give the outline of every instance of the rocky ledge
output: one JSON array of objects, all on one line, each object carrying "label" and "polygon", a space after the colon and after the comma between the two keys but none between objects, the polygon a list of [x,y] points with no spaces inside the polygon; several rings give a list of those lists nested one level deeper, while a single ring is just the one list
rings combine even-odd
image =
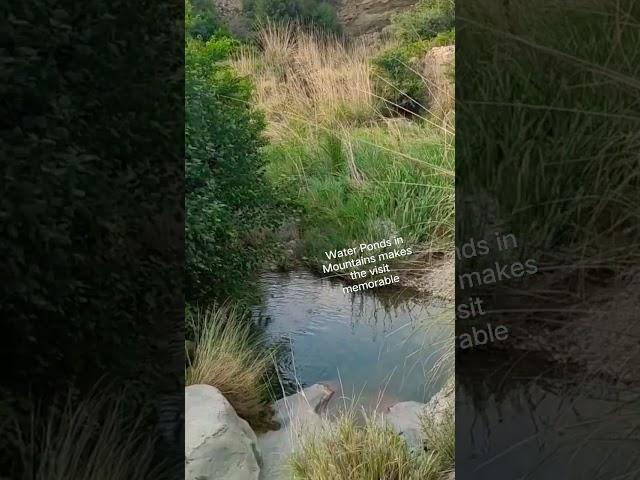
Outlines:
[{"label": "rocky ledge", "polygon": [[[289,478],[286,469],[287,459],[291,454],[301,432],[307,434],[322,425],[322,415],[334,393],[333,389],[323,384],[317,384],[275,402],[276,419],[280,425],[279,430],[256,435],[245,421],[238,416],[231,405],[217,388],[207,385],[194,385],[186,388],[185,403],[185,479],[190,480],[285,480]],[[454,405],[454,388],[450,384],[426,404],[415,402],[400,402],[388,408],[381,418],[401,435],[412,448],[421,448],[423,441],[420,425],[421,415],[429,415],[437,422],[441,421],[446,410]]]},{"label": "rocky ledge", "polygon": [[207,385],[193,385],[186,388],[185,402],[185,479],[190,480],[276,480],[288,478],[283,470],[287,459],[292,452],[294,439],[302,431],[307,432],[320,425],[321,416],[334,392],[331,388],[321,384],[317,384],[303,390],[298,393],[275,402],[276,419],[281,426],[279,430],[265,433],[257,437],[246,421],[239,417],[231,405],[217,388]]}]

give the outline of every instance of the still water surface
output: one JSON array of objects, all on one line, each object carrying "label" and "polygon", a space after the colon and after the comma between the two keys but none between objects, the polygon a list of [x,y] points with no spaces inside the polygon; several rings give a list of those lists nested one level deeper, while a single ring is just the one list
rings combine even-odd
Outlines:
[{"label": "still water surface", "polygon": [[296,271],[285,273],[266,273],[260,279],[266,300],[254,313],[256,320],[264,325],[268,334],[276,341],[283,343],[288,348],[286,374],[287,384],[295,383],[295,379],[304,386],[320,382],[331,384],[341,395],[336,395],[334,402],[344,397],[362,404],[385,407],[399,401],[426,401],[443,386],[447,374],[431,375],[432,370],[447,349],[453,345],[452,306],[418,297],[404,289],[381,289],[353,294],[343,294],[341,282],[322,278],[305,271]]}]

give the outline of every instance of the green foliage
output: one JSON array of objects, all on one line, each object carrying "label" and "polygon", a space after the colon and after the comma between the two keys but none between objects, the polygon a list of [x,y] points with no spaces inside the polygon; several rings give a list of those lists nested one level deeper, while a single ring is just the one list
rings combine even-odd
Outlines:
[{"label": "green foliage", "polygon": [[262,245],[254,240],[262,230],[276,221],[268,206],[274,206],[274,200],[263,179],[263,161],[259,149],[265,144],[262,135],[265,120],[249,103],[252,87],[249,81],[238,76],[224,61],[237,46],[234,40],[223,37],[204,41],[188,38],[185,49],[186,67],[186,120],[185,131],[186,165],[185,181],[186,195],[186,301],[195,301],[207,298],[221,298],[243,285],[262,260]]},{"label": "green foliage", "polygon": [[423,0],[407,11],[394,17],[392,21],[391,32],[398,43],[384,51],[373,60],[374,71],[377,76],[375,87],[378,95],[385,99],[390,110],[402,112],[418,112],[426,108],[428,101],[427,89],[422,74],[422,60],[427,52],[434,47],[455,44],[455,31],[454,2],[447,0]]},{"label": "green foliage", "polygon": [[424,81],[420,73],[421,68],[419,64],[422,58],[429,49],[429,43],[425,41],[418,41],[407,44],[403,44],[386,50],[372,60],[376,81],[376,94],[386,100],[386,105],[389,109],[404,112],[417,112],[423,109],[426,102],[426,91]]},{"label": "green foliage", "polygon": [[418,112],[424,109],[428,104],[427,91],[422,73],[423,66],[422,62],[425,55],[431,48],[455,43],[455,30],[449,30],[440,33],[428,40],[420,40],[407,43],[402,43],[394,47],[388,48],[372,60],[374,70],[377,80],[375,84],[378,95],[386,100],[388,108],[402,112]]},{"label": "green foliage", "polygon": [[[21,45],[5,52],[8,56],[2,72],[2,139],[0,146],[4,159],[0,235],[0,253],[7,262],[3,269],[1,317],[5,323],[1,348],[4,364],[12,366],[5,383],[18,400],[67,389],[71,379],[80,391],[104,375],[131,383],[134,390],[150,378],[142,372],[155,362],[149,360],[155,336],[166,328],[183,284],[177,272],[182,271],[181,180],[183,152],[181,135],[171,135],[181,129],[182,82],[179,67],[181,30],[176,30],[174,19],[182,15],[182,5],[139,6],[116,0],[109,7],[123,17],[115,22],[98,2],[63,2],[54,9],[46,2],[13,3],[7,31],[6,45]],[[170,369],[163,376],[170,379]]]},{"label": "green foliage", "polygon": [[455,2],[452,0],[422,0],[411,9],[397,15],[392,19],[391,31],[394,36],[405,42],[410,42],[429,39],[436,37],[439,33],[451,30],[455,25]]},{"label": "green foliage", "polygon": [[254,21],[261,22],[268,20],[287,22],[299,22],[306,25],[312,25],[320,28],[328,32],[340,32],[340,27],[334,6],[328,2],[323,0],[244,0],[243,5],[243,9],[246,15]]},{"label": "green foliage", "polygon": [[364,241],[376,241],[392,235],[403,236],[407,245],[430,243],[435,248],[448,249],[453,238],[453,150],[448,150],[442,138],[430,134],[423,128],[405,120],[394,128],[366,128],[343,131],[315,133],[303,130],[286,141],[268,146],[268,178],[279,185],[286,195],[294,200],[303,212],[302,237],[305,253],[312,267],[319,267],[325,251]]},{"label": "green foliage", "polygon": [[215,7],[215,2],[212,0],[187,0],[185,3],[185,35],[194,38],[199,38],[203,40],[208,40],[216,34],[222,31],[224,33],[225,29],[221,22]]}]

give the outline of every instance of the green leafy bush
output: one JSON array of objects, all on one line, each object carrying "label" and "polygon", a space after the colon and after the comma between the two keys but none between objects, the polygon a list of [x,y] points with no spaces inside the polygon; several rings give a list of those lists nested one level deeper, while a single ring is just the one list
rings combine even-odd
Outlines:
[{"label": "green leafy bush", "polygon": [[263,161],[259,150],[263,145],[264,118],[249,103],[252,87],[249,81],[238,76],[225,61],[237,46],[237,42],[224,36],[207,40],[188,39],[185,47],[186,69],[186,120],[185,124],[186,184],[186,301],[195,301],[207,298],[221,298],[240,287],[249,275],[262,260],[260,242],[254,241],[263,229],[273,224],[275,218],[268,206],[273,204],[273,198],[263,179]]},{"label": "green leafy bush", "polygon": [[208,0],[194,0],[185,2],[185,35],[194,38],[199,38],[203,40],[207,40],[216,34],[224,30],[223,25],[216,10],[214,1]]},{"label": "green leafy bush", "polygon": [[385,100],[390,110],[403,113],[418,112],[425,109],[429,101],[425,81],[422,75],[422,60],[427,52],[434,47],[455,44],[455,30],[454,3],[449,0],[423,0],[407,11],[394,17],[390,31],[398,44],[385,50],[373,60],[374,70],[377,77],[375,93]]},{"label": "green leafy bush", "polygon": [[419,64],[421,59],[430,47],[429,42],[423,41],[418,41],[389,48],[373,59],[374,72],[376,76],[376,93],[386,101],[386,107],[391,110],[403,112],[417,112],[423,109],[426,101],[426,91]]},{"label": "green leafy bush", "polygon": [[[182,181],[183,169],[182,118],[183,86],[181,66],[182,32],[174,20],[182,17],[182,5],[113,0],[106,9],[104,3],[91,0],[83,2],[58,2],[55,7],[45,1],[15,2],[6,11],[3,33],[5,62],[0,75],[3,168],[2,199],[0,210],[0,253],[3,259],[0,313],[3,323],[0,352],[4,369],[0,415],[12,414],[0,422],[3,427],[29,427],[36,404],[49,411],[58,395],[82,396],[105,376],[112,385],[127,385],[127,411],[149,411],[161,392],[171,391],[180,384],[179,368],[182,351],[168,352],[179,326],[183,268]],[[3,429],[0,441],[1,478],[21,478],[20,444]],[[93,430],[105,420],[95,413],[92,424]],[[74,478],[101,478],[88,474]],[[15,472],[4,470],[14,464]]]},{"label": "green leafy bush", "polygon": [[455,25],[455,2],[452,0],[422,0],[416,4],[413,8],[397,15],[392,20],[391,31],[394,36],[406,42],[429,39],[436,37],[439,33],[451,30]]},{"label": "green leafy bush", "polygon": [[246,15],[253,21],[262,22],[269,20],[288,22],[299,22],[306,25],[313,25],[329,32],[340,32],[340,26],[334,6],[327,1],[319,0],[244,0],[243,5],[243,9]]}]

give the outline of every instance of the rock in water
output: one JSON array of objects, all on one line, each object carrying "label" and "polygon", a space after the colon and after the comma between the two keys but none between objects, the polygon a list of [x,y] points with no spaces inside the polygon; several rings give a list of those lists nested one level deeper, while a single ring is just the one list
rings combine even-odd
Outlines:
[{"label": "rock in water", "polygon": [[185,388],[185,480],[258,480],[260,471],[256,435],[245,420],[238,417],[234,409],[217,388],[207,385],[193,385]]},{"label": "rock in water", "polygon": [[258,444],[262,455],[263,465],[260,477],[261,480],[287,480],[291,477],[287,471],[286,464],[301,433],[306,434],[321,425],[322,419],[321,415],[335,391],[323,384],[316,384],[298,393],[282,399],[275,403],[276,419],[282,427],[277,431],[268,432],[260,435],[258,439]]}]

